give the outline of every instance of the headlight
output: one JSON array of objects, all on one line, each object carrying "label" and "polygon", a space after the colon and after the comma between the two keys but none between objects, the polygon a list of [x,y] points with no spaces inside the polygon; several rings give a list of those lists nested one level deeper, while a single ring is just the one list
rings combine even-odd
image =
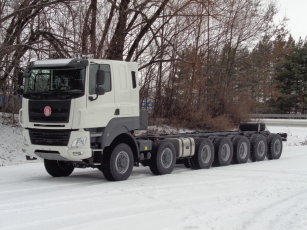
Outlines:
[{"label": "headlight", "polygon": [[79,148],[83,147],[86,143],[86,139],[88,138],[84,137],[80,137],[82,138],[78,138],[74,140],[71,147],[74,148]]},{"label": "headlight", "polygon": [[26,138],[25,137],[24,135],[23,145],[28,146],[28,142]]}]

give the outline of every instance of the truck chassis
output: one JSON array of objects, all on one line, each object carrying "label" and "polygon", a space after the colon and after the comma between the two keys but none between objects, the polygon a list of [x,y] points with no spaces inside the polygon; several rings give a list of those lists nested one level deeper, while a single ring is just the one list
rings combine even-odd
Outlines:
[{"label": "truck chassis", "polygon": [[209,169],[212,165],[214,167],[245,163],[249,160],[253,162],[262,161],[266,158],[269,160],[279,159],[282,153],[282,141],[287,141],[287,134],[284,133],[274,134],[265,129],[265,124],[261,123],[241,123],[238,131],[195,132],[172,134],[167,134],[145,135],[135,136],[133,131],[131,136],[137,146],[127,139],[120,138],[112,143],[112,145],[103,149],[93,149],[93,158],[86,159],[81,162],[58,161],[45,159],[45,166],[48,173],[54,177],[69,176],[73,171],[75,167],[82,168],[92,167],[97,168],[102,171],[106,179],[112,181],[119,181],[128,179],[131,174],[133,167],[141,165],[148,166],[154,175],[158,175],[171,174],[176,164],[184,164],[186,168],[197,169]]}]

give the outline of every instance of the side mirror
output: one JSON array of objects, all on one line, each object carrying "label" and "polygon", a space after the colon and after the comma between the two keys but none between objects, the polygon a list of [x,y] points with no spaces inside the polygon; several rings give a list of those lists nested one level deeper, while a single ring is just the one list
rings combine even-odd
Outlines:
[{"label": "side mirror", "polygon": [[18,86],[22,86],[23,84],[23,73],[20,71],[18,74]]},{"label": "side mirror", "polygon": [[96,75],[96,84],[99,85],[103,85],[105,82],[105,71],[103,70],[99,70],[101,69],[97,70]]},{"label": "side mirror", "polygon": [[23,73],[23,78],[30,78],[30,75],[32,74],[28,73]]},{"label": "side mirror", "polygon": [[89,98],[90,101],[93,101],[97,99],[99,95],[104,95],[105,93],[105,89],[101,87],[99,87],[99,86],[104,84],[105,82],[105,72],[106,71],[98,69],[100,70],[97,70],[96,75],[96,83],[95,94],[97,95],[96,98],[93,98],[91,95]]},{"label": "side mirror", "polygon": [[22,86],[23,84],[23,78],[30,78],[30,73],[24,73],[20,71],[18,74],[18,86]]},{"label": "side mirror", "polygon": [[105,93],[105,89],[101,87],[96,87],[96,92],[94,92],[98,95],[104,95]]},{"label": "side mirror", "polygon": [[17,91],[17,92],[19,96],[23,95],[24,90],[22,88],[18,88]]}]

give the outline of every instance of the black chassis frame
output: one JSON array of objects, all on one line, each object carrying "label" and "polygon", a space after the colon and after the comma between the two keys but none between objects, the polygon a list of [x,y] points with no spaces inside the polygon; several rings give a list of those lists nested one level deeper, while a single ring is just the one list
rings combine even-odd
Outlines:
[{"label": "black chassis frame", "polygon": [[[229,135],[240,136],[244,136],[250,139],[252,135],[256,134],[260,134],[266,137],[267,138],[272,133],[266,130],[264,131],[222,131],[202,132],[196,132],[172,134],[161,134],[153,135],[139,136],[135,137],[137,141],[142,139],[145,140],[151,140],[153,144],[153,142],[158,140],[162,140],[166,138],[177,138],[182,137],[203,138],[207,138],[211,136],[224,137],[228,137]],[[283,141],[287,141],[287,134],[285,133],[276,133],[281,136],[282,140]],[[146,153],[151,151],[139,151],[142,153]]]},{"label": "black chassis frame", "polygon": [[[149,140],[153,142],[158,140],[162,140],[166,138],[192,137],[193,138],[207,138],[211,136],[224,137],[226,137],[230,135],[239,136],[237,135],[245,136],[249,139],[254,134],[260,134],[266,137],[273,133],[270,132],[266,130],[264,131],[223,131],[201,132],[192,132],[173,134],[164,134],[142,135],[138,136],[130,135],[135,139],[136,143],[139,140]],[[81,168],[85,168],[90,167],[95,168],[99,165],[95,165],[95,159],[94,161],[95,155],[91,158],[83,160],[83,163],[77,162],[72,162],[75,166],[76,167]],[[276,133],[282,137],[282,141],[287,141],[287,134],[285,133]],[[141,153],[147,155],[148,152],[151,152],[151,150],[147,151],[143,151],[139,150],[138,156]],[[136,163],[135,166],[139,166],[141,159],[138,159],[137,165]],[[131,131],[132,134],[135,131]],[[102,154],[98,155],[102,156],[103,152]]]},{"label": "black chassis frame", "polygon": [[[267,136],[274,133],[267,131],[213,131],[211,132],[194,132],[188,133],[168,134],[156,134],[158,135],[152,134],[154,135],[138,136],[136,138],[137,140],[141,139],[145,139],[154,141],[158,139],[172,138],[187,137],[191,137],[195,138],[200,137],[207,138],[211,136],[226,137],[230,135],[240,135],[245,136],[249,138],[254,134],[261,134],[265,136],[265,137],[269,137]],[[285,133],[276,133],[282,137],[282,141],[287,141],[287,134]]]}]

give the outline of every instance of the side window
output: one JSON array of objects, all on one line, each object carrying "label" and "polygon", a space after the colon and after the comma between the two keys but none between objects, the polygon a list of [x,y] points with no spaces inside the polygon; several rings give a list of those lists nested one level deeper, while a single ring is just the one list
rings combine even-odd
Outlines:
[{"label": "side window", "polygon": [[89,93],[90,95],[95,94],[96,77],[96,73],[98,69],[101,69],[105,71],[105,81],[104,85],[99,86],[105,88],[105,92],[110,92],[111,90],[111,78],[110,65],[103,64],[101,65],[95,64],[90,66],[89,83]]},{"label": "side window", "polygon": [[89,94],[95,94],[95,90],[96,78],[96,73],[99,67],[100,66],[96,64],[94,65],[90,65],[89,81]]},{"label": "side window", "polygon": [[102,64],[104,65],[100,65],[100,69],[104,70],[105,72],[105,81],[104,85],[100,86],[103,87],[105,90],[105,92],[110,92],[111,90],[111,78],[110,65]]},{"label": "side window", "polygon": [[132,84],[133,88],[136,88],[136,76],[135,71],[133,71],[131,72],[132,78]]}]

